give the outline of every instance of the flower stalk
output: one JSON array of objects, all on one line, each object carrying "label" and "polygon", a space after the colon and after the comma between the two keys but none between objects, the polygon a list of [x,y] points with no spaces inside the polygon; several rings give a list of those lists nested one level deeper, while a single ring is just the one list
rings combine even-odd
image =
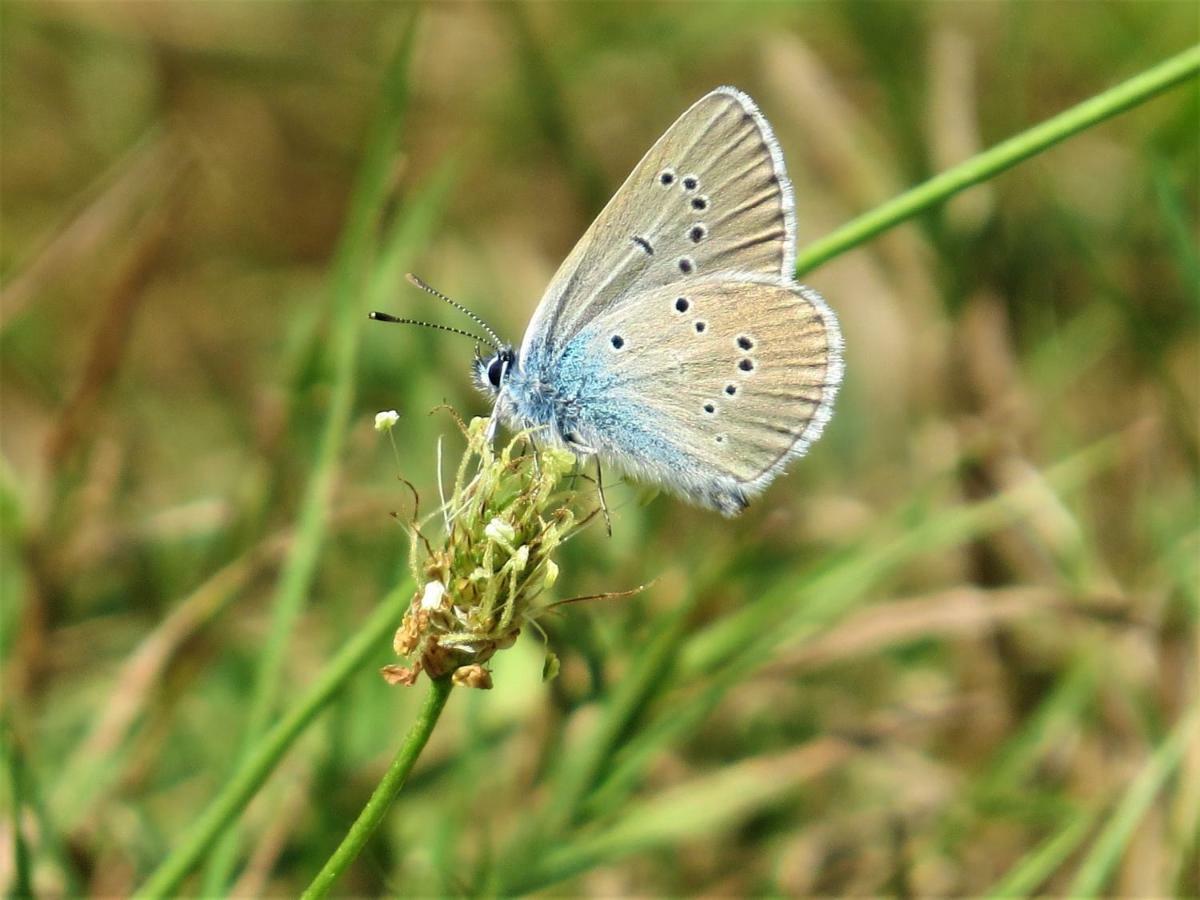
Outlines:
[{"label": "flower stalk", "polygon": [[313,900],[327,896],[333,884],[358,855],[380,823],[394,798],[399,793],[432,732],[448,699],[452,686],[450,679],[444,677],[431,680],[423,706],[403,741],[385,776],[376,787],[369,800],[341,843],[302,895],[305,900]]}]

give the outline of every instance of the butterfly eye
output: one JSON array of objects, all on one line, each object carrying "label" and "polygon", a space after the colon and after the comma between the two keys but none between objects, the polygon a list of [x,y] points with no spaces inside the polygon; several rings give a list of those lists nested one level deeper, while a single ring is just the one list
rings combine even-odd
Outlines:
[{"label": "butterfly eye", "polygon": [[504,366],[503,362],[498,355],[490,363],[487,370],[487,377],[490,384],[495,388],[499,388],[503,372]]}]

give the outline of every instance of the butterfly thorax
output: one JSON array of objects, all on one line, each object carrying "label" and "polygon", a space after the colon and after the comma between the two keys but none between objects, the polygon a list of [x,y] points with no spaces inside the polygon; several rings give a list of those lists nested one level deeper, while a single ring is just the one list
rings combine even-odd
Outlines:
[{"label": "butterfly thorax", "polygon": [[581,407],[587,404],[586,391],[578,378],[564,377],[561,359],[551,359],[541,353],[531,353],[522,363],[507,347],[489,359],[477,359],[475,366],[475,380],[482,391],[494,401],[497,418],[515,430],[535,429],[544,442],[571,448],[574,452],[588,452],[591,448],[584,433],[588,430],[580,415]]}]

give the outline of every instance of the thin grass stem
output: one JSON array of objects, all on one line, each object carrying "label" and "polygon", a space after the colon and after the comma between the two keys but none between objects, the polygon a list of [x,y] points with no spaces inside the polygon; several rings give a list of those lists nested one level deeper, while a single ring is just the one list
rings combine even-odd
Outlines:
[{"label": "thin grass stem", "polygon": [[798,252],[795,272],[798,277],[887,230],[933,207],[965,189],[982,182],[1077,133],[1116,115],[1200,73],[1200,46],[1195,46],[959,164],[863,214]]}]

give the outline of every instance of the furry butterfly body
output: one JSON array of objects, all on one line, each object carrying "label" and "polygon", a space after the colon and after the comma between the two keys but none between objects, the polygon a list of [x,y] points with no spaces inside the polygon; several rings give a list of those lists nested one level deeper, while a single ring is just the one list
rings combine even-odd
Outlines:
[{"label": "furry butterfly body", "polygon": [[496,416],[514,428],[536,428],[550,440],[729,516],[738,513],[822,433],[842,376],[842,341],[835,316],[817,293],[793,281],[795,225],[793,200],[781,153],[768,123],[748,96],[728,86],[709,93],[685,112],[647,153],[555,274],[530,323],[519,351],[507,347],[476,363],[476,381],[494,399]]}]

